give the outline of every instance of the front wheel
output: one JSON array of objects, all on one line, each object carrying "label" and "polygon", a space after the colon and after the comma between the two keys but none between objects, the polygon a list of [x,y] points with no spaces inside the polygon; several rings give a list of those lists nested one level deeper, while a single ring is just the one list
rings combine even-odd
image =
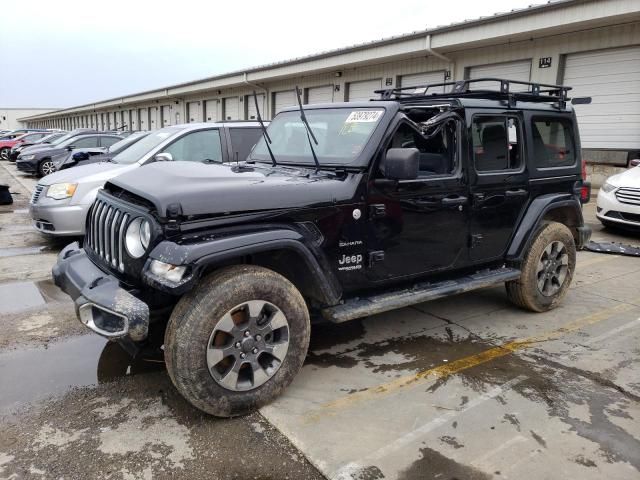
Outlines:
[{"label": "front wheel", "polygon": [[265,268],[248,265],[239,265],[222,269],[202,279],[200,284],[179,301],[170,318],[165,335],[165,360],[170,377],[181,394],[196,407],[215,416],[230,417],[244,414],[261,407],[277,397],[291,382],[302,366],[308,349],[310,333],[309,313],[302,295],[285,277]]},{"label": "front wheel", "polygon": [[41,162],[40,163],[38,167],[38,172],[41,177],[54,173],[56,170],[53,162],[49,159],[46,159]]},{"label": "front wheel", "polygon": [[5,147],[0,149],[0,159],[4,160],[8,160],[9,159],[10,149],[7,147]]},{"label": "front wheel", "polygon": [[566,294],[570,285],[575,268],[576,260],[576,250],[574,237],[565,225],[555,222],[551,222],[542,226],[537,233],[524,259],[520,279],[506,283],[507,295],[512,302],[520,307],[536,312],[541,312],[553,309],[559,304]]}]

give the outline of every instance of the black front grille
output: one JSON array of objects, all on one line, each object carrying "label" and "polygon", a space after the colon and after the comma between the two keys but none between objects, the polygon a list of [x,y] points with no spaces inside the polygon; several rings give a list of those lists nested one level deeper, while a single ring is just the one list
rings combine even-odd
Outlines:
[{"label": "black front grille", "polygon": [[34,190],[31,198],[30,203],[33,204],[37,203],[45,187],[44,185],[38,184],[37,184]]},{"label": "black front grille", "polygon": [[115,205],[98,198],[93,205],[88,215],[85,239],[85,248],[90,249],[105,262],[112,267],[124,273],[125,247],[125,234],[127,226],[133,217],[131,215]]}]

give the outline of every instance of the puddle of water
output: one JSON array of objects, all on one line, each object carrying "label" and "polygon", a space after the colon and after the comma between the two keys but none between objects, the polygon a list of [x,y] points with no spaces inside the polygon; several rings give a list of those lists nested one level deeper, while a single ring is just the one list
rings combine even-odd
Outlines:
[{"label": "puddle of water", "polygon": [[117,345],[97,335],[83,335],[51,344],[46,348],[31,348],[0,354],[0,415],[9,413],[22,405],[26,405],[53,395],[62,394],[76,387],[85,387],[113,381],[126,376],[164,370],[164,364],[160,358],[150,359],[133,359]]},{"label": "puddle of water", "polygon": [[29,281],[8,283],[0,285],[0,314],[15,314],[32,308],[41,307],[47,303],[65,301],[70,301],[69,297],[56,286],[51,279],[34,282]]},{"label": "puddle of water", "polygon": [[15,313],[31,308],[41,306],[45,304],[45,300],[40,291],[34,282],[13,282],[15,283],[4,284],[0,285],[0,314]]},{"label": "puddle of water", "polygon": [[31,255],[38,254],[51,249],[49,246],[35,246],[31,247],[14,247],[4,248],[0,249],[0,258],[6,257],[10,257],[22,255]]}]

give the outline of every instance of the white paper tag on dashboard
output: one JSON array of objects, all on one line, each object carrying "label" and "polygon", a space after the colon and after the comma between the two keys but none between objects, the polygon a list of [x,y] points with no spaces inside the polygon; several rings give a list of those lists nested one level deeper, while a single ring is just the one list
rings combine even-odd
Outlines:
[{"label": "white paper tag on dashboard", "polygon": [[345,123],[358,123],[373,122],[377,122],[383,113],[383,110],[355,110],[357,111],[352,111],[348,117],[345,121]]}]

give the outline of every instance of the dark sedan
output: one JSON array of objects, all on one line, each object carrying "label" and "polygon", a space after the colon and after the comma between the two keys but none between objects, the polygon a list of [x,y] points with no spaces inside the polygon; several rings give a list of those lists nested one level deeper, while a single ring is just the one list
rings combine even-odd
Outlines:
[{"label": "dark sedan", "polygon": [[[9,161],[15,162],[18,156],[22,151],[28,147],[33,146],[41,146],[48,145],[67,134],[67,131],[61,131],[48,134],[45,136],[36,140],[37,136],[32,140],[27,139],[23,139],[23,142],[11,148],[9,155]],[[33,135],[39,135],[37,134],[30,134]]]},{"label": "dark sedan", "polygon": [[67,139],[53,146],[19,154],[16,164],[18,171],[34,174],[43,177],[56,171],[54,162],[66,157],[71,151],[77,148],[84,148],[107,147],[121,140],[121,136],[113,134],[91,133],[77,135]]},{"label": "dark sedan", "polygon": [[108,147],[77,149],[72,150],[66,157],[54,162],[56,169],[61,170],[73,167],[78,166],[101,162],[107,162],[120,153],[136,143],[150,133],[142,131],[132,133],[127,137]]}]

